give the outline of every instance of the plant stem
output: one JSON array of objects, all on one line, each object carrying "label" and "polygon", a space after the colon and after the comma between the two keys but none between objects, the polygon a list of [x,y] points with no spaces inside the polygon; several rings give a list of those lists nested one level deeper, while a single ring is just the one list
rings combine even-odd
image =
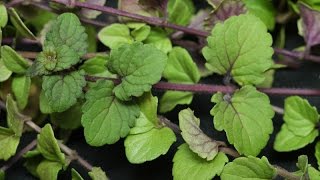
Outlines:
[{"label": "plant stem", "polygon": [[14,164],[26,153],[31,150],[36,146],[37,142],[37,140],[34,140],[25,147],[13,156],[5,165],[0,168],[0,171],[6,171],[8,169]]},{"label": "plant stem", "polygon": [[320,58],[319,56],[309,55],[305,55],[304,52],[291,51],[283,49],[278,48],[274,48],[275,53],[290,57],[298,59],[303,59],[318,63],[320,63]]},{"label": "plant stem", "polygon": [[226,147],[219,147],[219,151],[220,151],[231,156],[235,158],[240,157],[240,155],[236,150]]},{"label": "plant stem", "polygon": [[284,113],[284,109],[280,107],[272,105],[273,110],[277,113],[281,115],[285,114]]},{"label": "plant stem", "polygon": [[298,180],[301,178],[288,171],[283,168],[276,165],[273,165],[276,169],[277,174],[282,177],[290,180]]}]

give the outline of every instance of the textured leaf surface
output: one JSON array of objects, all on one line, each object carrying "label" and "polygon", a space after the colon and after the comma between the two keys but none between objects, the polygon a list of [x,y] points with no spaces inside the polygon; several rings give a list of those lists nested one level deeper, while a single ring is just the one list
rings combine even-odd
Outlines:
[{"label": "textured leaf surface", "polygon": [[319,134],[320,133],[316,130],[314,130],[307,135],[305,136],[299,136],[295,135],[292,131],[289,130],[286,124],[283,124],[280,131],[276,136],[274,144],[274,148],[276,151],[283,152],[287,152],[299,149],[303,147],[304,147],[310,143],[312,143]]},{"label": "textured leaf surface", "polygon": [[5,65],[10,71],[20,74],[24,74],[28,68],[29,66],[28,62],[16,52],[10,47],[6,45],[5,46],[1,46],[1,57]]},{"label": "textured leaf surface", "polygon": [[54,134],[52,128],[50,124],[48,124],[44,126],[41,131],[39,135],[38,133],[37,139],[38,145],[37,143],[37,148],[39,151],[47,160],[56,162],[61,165],[65,164],[65,156],[61,151],[57,141],[54,136]]},{"label": "textured leaf surface", "polygon": [[31,85],[31,78],[26,76],[17,76],[13,78],[11,86],[12,86],[12,91],[14,95],[18,105],[20,109],[24,109],[26,106],[28,102],[29,93]]},{"label": "textured leaf surface", "polygon": [[212,31],[212,35],[207,38],[208,46],[203,49],[203,54],[206,60],[207,60],[206,67],[213,72],[223,75],[230,73],[234,80],[241,85],[250,84],[260,84],[264,79],[264,72],[272,67],[273,63],[271,59],[274,50],[271,48],[272,38],[268,32],[266,26],[256,17],[252,15],[241,15],[232,17],[225,21],[224,24],[217,24]]},{"label": "textured leaf surface", "polygon": [[105,172],[99,167],[93,167],[93,169],[88,173],[89,175],[92,179],[93,180],[108,180],[108,177],[107,177]]},{"label": "textured leaf surface", "polygon": [[11,22],[13,25],[22,36],[27,38],[36,39],[35,35],[29,30],[20,17],[14,8],[9,8],[8,10],[8,14],[9,12]]},{"label": "textured leaf surface", "polygon": [[169,22],[176,24],[183,25],[183,26],[188,24],[189,23],[191,18],[195,11],[195,8],[193,4],[192,0],[169,0],[168,3],[168,10],[167,8],[168,14]]},{"label": "textured leaf surface", "polygon": [[182,144],[178,149],[173,159],[173,169],[172,173],[175,180],[192,180],[196,179],[209,180],[216,176],[216,175],[220,175],[223,169],[226,162],[228,162],[228,157],[224,154],[220,152],[217,155],[213,160],[209,161],[203,159],[196,154],[192,152],[189,148],[187,144]]},{"label": "textured leaf surface", "polygon": [[126,137],[130,130],[130,127],[134,126],[135,119],[139,116],[139,108],[135,103],[123,102],[117,99],[113,92],[114,86],[113,82],[101,80],[96,83],[86,94],[86,102],[83,106],[82,110],[83,114],[82,119],[82,124],[84,128],[84,132],[86,140],[90,145],[95,146],[101,146],[105,144],[112,144],[118,141],[122,137]]},{"label": "textured leaf surface", "polygon": [[43,77],[43,81],[42,88],[44,92],[49,104],[54,112],[62,112],[66,110],[76,103],[78,98],[83,94],[82,88],[86,85],[86,82],[84,76],[84,72],[82,71],[76,71],[64,76],[57,75],[49,76],[45,76]]},{"label": "textured leaf surface", "polygon": [[154,47],[150,45],[144,45],[141,43],[135,43],[131,45],[125,45],[117,49],[111,51],[110,59],[108,62],[108,69],[113,73],[118,74],[121,78],[121,83],[114,88],[114,92],[117,98],[125,101],[130,100],[132,96],[137,97],[141,96],[145,92],[149,91],[151,89],[152,85],[156,83],[160,80],[167,61],[167,56],[162,52]]},{"label": "textured leaf surface", "polygon": [[78,18],[75,14],[69,13],[64,13],[60,15],[59,15],[55,21],[53,23],[49,32],[48,31],[46,35],[45,46],[53,45],[51,46],[58,47],[64,45],[68,46],[76,52],[77,52],[80,57],[84,55],[87,51],[88,46],[87,39],[87,34],[85,33],[85,29],[81,24]]},{"label": "textured leaf surface", "polygon": [[179,112],[179,125],[182,132],[181,134],[183,138],[189,146],[189,147],[193,152],[197,153],[200,157],[205,159],[209,161],[214,159],[219,152],[219,146],[222,144],[207,136],[200,128],[200,121],[201,120],[196,117],[191,109],[186,109]]},{"label": "textured leaf surface", "polygon": [[111,25],[106,27],[105,27],[99,31],[98,36],[99,40],[105,45],[111,49],[116,49],[125,44],[129,44],[133,43],[133,40],[130,34],[130,30],[126,25],[122,24],[115,23]]},{"label": "textured leaf surface", "polygon": [[284,116],[284,120],[289,130],[293,133],[298,136],[306,136],[316,129],[316,125],[319,121],[319,116],[316,107],[311,106],[308,102],[308,101],[298,96],[291,96],[285,100]]},{"label": "textured leaf surface", "polygon": [[258,155],[261,149],[265,147],[269,139],[269,135],[273,132],[273,128],[272,119],[274,115],[274,112],[270,104],[268,96],[258,91],[252,86],[244,86],[239,90],[234,93],[232,97],[225,96],[221,93],[218,93],[213,96],[211,100],[212,102],[217,103],[210,112],[214,117],[214,125],[216,129],[220,131],[225,130],[227,135],[228,141],[235,146],[235,147],[241,154],[254,156]]},{"label": "textured leaf surface", "polygon": [[0,146],[6,148],[2,148],[0,152],[0,159],[7,161],[5,160],[7,160],[16,153],[17,147],[19,143],[20,139],[20,137],[15,135],[15,133],[11,130],[6,128],[0,127]]},{"label": "textured leaf surface", "polygon": [[1,1],[0,6],[0,28],[1,28],[5,27],[8,21],[8,16],[7,11],[5,6]]},{"label": "textured leaf surface", "polygon": [[39,178],[45,180],[43,179],[50,180],[56,180],[58,179],[58,175],[59,171],[63,168],[63,165],[58,162],[52,161],[44,160],[37,166],[36,171],[39,176]]},{"label": "textured leaf surface", "polygon": [[272,179],[275,177],[276,173],[276,169],[270,165],[267,158],[263,156],[261,159],[254,157],[251,156],[247,157],[241,157],[236,159],[232,162],[228,163],[223,170],[221,177],[222,180],[231,180],[248,179],[263,180]]},{"label": "textured leaf surface", "polygon": [[[11,71],[6,67],[2,58],[0,58],[0,82],[1,82],[5,81],[9,79],[12,73],[12,71]],[[1,38],[1,32],[0,34],[0,40]]]},{"label": "textured leaf surface", "polygon": [[20,112],[16,103],[13,99],[11,95],[9,95],[8,94],[6,103],[7,111],[7,124],[10,129],[15,133],[15,135],[20,137],[22,135],[23,129],[24,121],[32,119],[29,117],[24,115]]}]

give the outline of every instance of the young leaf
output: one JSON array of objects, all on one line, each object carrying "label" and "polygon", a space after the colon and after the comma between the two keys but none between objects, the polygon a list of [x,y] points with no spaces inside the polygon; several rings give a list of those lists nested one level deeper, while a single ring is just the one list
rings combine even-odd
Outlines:
[{"label": "young leaf", "polygon": [[253,84],[260,84],[264,79],[264,72],[272,67],[273,63],[271,59],[274,50],[271,48],[272,38],[268,32],[266,26],[255,16],[246,14],[246,15],[235,16],[228,19],[222,24],[217,24],[212,31],[212,35],[207,38],[208,46],[203,49],[203,54],[206,60],[207,60],[206,67],[213,72],[223,75],[231,73],[230,74],[235,81],[240,85]]},{"label": "young leaf", "polygon": [[40,179],[52,180],[56,180],[58,179],[58,175],[59,171],[63,168],[63,165],[61,163],[53,161],[45,160],[44,160],[37,166],[36,170],[36,174],[37,173]]},{"label": "young leaf", "polygon": [[2,58],[0,58],[0,82],[3,82],[9,79],[12,73],[12,71],[11,71],[6,67]]},{"label": "young leaf", "polygon": [[65,45],[74,50],[79,56],[80,57],[84,55],[87,51],[88,46],[87,39],[87,35],[85,32],[85,28],[81,25],[80,21],[76,15],[71,13],[64,13],[60,15],[59,15],[55,21],[53,23],[48,33],[47,31],[45,43],[44,47],[45,46],[50,46],[50,45],[57,48],[63,45]]},{"label": "young leaf", "polygon": [[72,167],[71,172],[72,180],[83,180],[83,179],[79,173],[74,169]]},{"label": "young leaf", "polygon": [[72,106],[72,107],[65,111],[60,113],[52,113],[50,117],[51,122],[56,125],[63,129],[67,129],[71,130],[79,128],[81,125],[81,121],[82,113],[81,109],[82,107],[82,103],[79,103],[78,101],[78,103]]},{"label": "young leaf", "polygon": [[228,141],[235,146],[235,147],[241,154],[254,156],[258,155],[262,148],[265,147],[269,139],[269,135],[273,132],[273,128],[272,119],[274,115],[274,112],[270,103],[268,96],[258,91],[253,86],[244,86],[230,97],[221,93],[214,94],[211,101],[217,103],[210,112],[214,117],[214,126],[218,131],[225,130],[227,135]]},{"label": "young leaf", "polygon": [[139,42],[141,42],[145,40],[147,38],[151,31],[151,27],[150,26],[145,24],[146,23],[128,23],[127,26],[132,29],[133,29],[131,33],[132,37],[134,37],[135,40]]},{"label": "young leaf", "polygon": [[7,160],[16,153],[17,147],[20,141],[20,137],[15,134],[11,129],[0,127],[0,147],[4,147],[6,148],[2,148],[0,152],[0,159],[5,161]]},{"label": "young leaf", "polygon": [[31,85],[31,78],[26,76],[17,76],[13,78],[11,86],[12,86],[12,91],[14,95],[18,105],[20,109],[24,109],[26,106],[28,102],[29,93]]},{"label": "young leaf", "polygon": [[307,180],[316,180],[320,178],[320,172],[314,168],[309,164],[308,163],[308,157],[305,155],[300,155],[298,158],[298,160],[297,164],[296,164],[299,169],[300,170],[294,173],[299,176],[300,176],[300,179]]},{"label": "young leaf", "polygon": [[308,173],[308,157],[305,155],[301,155],[298,157],[298,161],[297,164],[296,164],[298,168],[302,171],[304,175]]},{"label": "young leaf", "polygon": [[[102,13],[100,11],[92,10],[84,8],[83,9],[82,8],[80,12],[81,14],[81,15],[89,19],[94,19]],[[106,0],[86,0],[86,3],[94,4],[95,5],[104,6],[104,5],[106,2]]]},{"label": "young leaf", "polygon": [[315,130],[316,126],[319,121],[319,116],[316,108],[310,105],[307,100],[300,98],[302,97],[296,96],[292,96],[290,97],[285,99],[284,118],[284,120],[289,130],[293,133],[298,136],[306,136]]},{"label": "young leaf", "polygon": [[168,37],[166,31],[160,28],[153,28],[150,33],[146,40],[144,40],[144,43],[148,44],[152,44],[153,45],[157,48],[165,53],[167,53],[171,51],[172,49],[172,45],[171,41]]},{"label": "young leaf", "polygon": [[319,132],[315,129],[307,135],[305,136],[298,136],[288,129],[287,124],[283,124],[280,131],[276,136],[274,144],[274,149],[277,151],[282,152],[286,152],[296,150],[306,146],[307,144],[312,143],[319,134]]},{"label": "young leaf", "polygon": [[28,68],[29,66],[28,62],[10,47],[6,45],[5,46],[1,46],[1,54],[4,64],[7,68],[13,72],[20,74],[24,74]]},{"label": "young leaf", "polygon": [[[38,145],[37,143],[37,148],[44,158],[50,161],[57,162],[61,166],[65,164],[66,160],[65,161],[65,156],[61,151],[57,141],[54,136],[54,133],[50,124],[46,124],[42,129],[40,133],[37,137]],[[46,163],[44,164],[49,164],[47,163]]]},{"label": "young leaf", "polygon": [[243,0],[244,3],[250,14],[252,14],[258,17],[262,20],[269,30],[273,30],[275,25],[275,19],[276,11],[273,5],[272,1],[268,0]]},{"label": "young leaf", "polygon": [[8,21],[8,16],[6,8],[6,7],[1,1],[0,6],[0,28],[1,28],[5,27]]},{"label": "young leaf", "polygon": [[315,156],[317,160],[318,165],[320,168],[320,142],[317,142],[316,146],[315,147]]},{"label": "young leaf", "polygon": [[193,3],[192,0],[169,0],[168,3],[167,7],[168,15],[169,22],[185,26],[185,25],[189,24],[191,18],[195,11],[195,8]]},{"label": "young leaf", "polygon": [[108,69],[113,73],[118,74],[121,78],[121,83],[114,88],[113,91],[117,97],[121,100],[126,101],[130,100],[132,96],[137,97],[141,96],[145,92],[150,91],[152,85],[156,83],[160,80],[167,61],[167,56],[162,52],[154,47],[150,45],[144,45],[141,43],[135,43],[131,45],[124,45],[117,49],[111,51],[110,59],[108,62]]},{"label": "young leaf", "polygon": [[130,30],[129,27],[123,24],[122,24],[115,23],[106,27],[105,27],[99,31],[98,36],[99,40],[105,45],[111,49],[116,49],[125,44],[129,44],[133,43],[133,40],[130,34]]},{"label": "young leaf", "polygon": [[191,109],[186,109],[179,112],[179,125],[182,132],[181,134],[183,138],[189,146],[189,147],[193,152],[197,153],[200,157],[205,159],[208,161],[212,160],[218,155],[219,151],[219,146],[223,144],[214,140],[207,136],[200,128],[200,121],[201,120],[196,117]]},{"label": "young leaf", "polygon": [[107,177],[105,172],[99,167],[93,167],[91,171],[88,173],[89,175],[92,179],[93,180],[108,180],[109,178]]},{"label": "young leaf", "polygon": [[[196,64],[193,61],[191,57],[188,52],[184,49],[179,47],[175,47],[170,51],[167,64],[165,69],[163,73],[163,77],[164,77],[170,82],[177,83],[196,84],[200,79],[200,74]],[[187,92],[183,92],[167,91],[161,99],[160,108],[160,112],[166,112],[172,110],[176,105],[181,104],[187,104],[191,103],[193,97],[192,93]]]},{"label": "young leaf", "polygon": [[173,171],[172,169],[173,176],[175,180],[190,180],[199,179],[203,180],[207,179],[211,179],[217,175],[220,175],[223,169],[226,162],[228,162],[228,157],[223,153],[219,152],[215,158],[213,160],[209,161],[203,159],[196,154],[192,152],[189,148],[187,144],[183,144],[178,147],[178,150],[175,155],[173,159]]},{"label": "young leaf", "polygon": [[237,158],[232,162],[229,163],[225,166],[221,175],[221,180],[225,180],[250,179],[262,180],[265,179],[273,179],[276,175],[276,169],[269,163],[267,158],[263,156],[261,159],[254,157],[251,156],[247,157],[243,157]]},{"label": "young leaf", "polygon": [[62,75],[45,76],[43,77],[43,81],[42,88],[44,92],[49,104],[54,112],[62,112],[66,110],[76,103],[78,98],[83,95],[83,93],[82,89],[86,84],[83,71],[76,71],[69,74],[70,75],[60,76]]},{"label": "young leaf", "polygon": [[306,50],[309,51],[312,45],[313,46],[319,44],[320,44],[320,10],[318,11],[312,9],[302,3],[299,3],[299,8],[301,13],[302,23],[302,29],[305,41],[307,45]]},{"label": "young leaf", "polygon": [[113,92],[114,86],[113,82],[101,80],[95,83],[93,87],[85,94],[86,101],[82,108],[83,115],[81,121],[84,128],[84,132],[86,140],[90,145],[95,146],[101,146],[105,144],[112,144],[118,141],[122,137],[126,137],[130,130],[130,127],[134,126],[135,119],[139,116],[139,110],[138,106],[134,103],[130,102],[123,102],[119,100],[115,97]]},{"label": "young leaf", "polygon": [[80,65],[80,69],[83,69],[86,73],[87,74],[102,77],[112,77],[116,78],[116,76],[109,72],[106,67],[107,62],[110,56],[98,55],[85,61],[81,67]]},{"label": "young leaf", "polygon": [[21,19],[17,12],[16,12],[14,8],[9,8],[8,10],[8,14],[9,12],[11,22],[20,34],[24,37],[34,39],[36,40],[36,38],[34,34],[30,31]]}]

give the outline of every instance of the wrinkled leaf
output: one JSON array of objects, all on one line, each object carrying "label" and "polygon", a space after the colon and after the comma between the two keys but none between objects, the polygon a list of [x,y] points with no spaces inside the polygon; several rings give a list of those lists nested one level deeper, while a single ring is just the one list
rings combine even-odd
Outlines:
[{"label": "wrinkled leaf", "polygon": [[0,82],[1,82],[5,81],[9,79],[12,73],[12,71],[11,71],[6,67],[2,58],[0,58]]},{"label": "wrinkled leaf", "polygon": [[20,137],[22,135],[23,129],[24,121],[30,120],[31,118],[24,115],[20,112],[16,103],[13,99],[11,95],[9,95],[8,94],[6,103],[7,113],[7,124],[10,129],[15,133],[15,135]]}]

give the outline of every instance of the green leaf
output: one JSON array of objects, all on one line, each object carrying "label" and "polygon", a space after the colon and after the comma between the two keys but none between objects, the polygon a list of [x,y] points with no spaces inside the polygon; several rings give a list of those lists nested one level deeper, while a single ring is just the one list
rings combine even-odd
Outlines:
[{"label": "green leaf", "polygon": [[69,74],[70,75],[60,76],[62,75],[45,76],[43,77],[43,81],[42,88],[44,92],[49,104],[54,112],[62,112],[68,109],[77,102],[77,99],[83,95],[83,93],[82,89],[86,84],[83,71],[76,71]]},{"label": "green leaf", "polygon": [[272,1],[268,0],[243,0],[244,4],[245,2],[246,7],[249,11],[249,13],[254,15],[258,17],[262,20],[269,30],[273,30],[275,25],[275,22],[276,10],[273,5]]},{"label": "green leaf", "polygon": [[8,10],[8,14],[9,12],[11,22],[17,30],[23,37],[30,38],[36,40],[36,38],[34,34],[29,30],[22,20],[18,14],[15,10],[14,8],[9,8]]},{"label": "green leaf", "polygon": [[133,43],[133,40],[130,34],[130,32],[129,27],[123,24],[114,23],[106,27],[105,27],[99,31],[98,36],[99,40],[105,45],[111,49],[116,49],[125,44],[129,44]]},{"label": "green leaf", "polygon": [[46,124],[42,129],[40,133],[37,137],[38,144],[37,145],[37,149],[40,151],[44,158],[48,159],[47,160],[56,162],[60,164],[61,165],[65,164],[65,156],[61,151],[57,141],[54,136],[54,133],[50,124]]},{"label": "green leaf", "polygon": [[39,178],[39,176],[37,172],[37,168],[38,166],[44,159],[40,152],[36,149],[35,150],[29,151],[23,156],[26,160],[24,164],[23,164],[29,172],[34,176]]},{"label": "green leaf", "polygon": [[0,28],[1,28],[5,27],[8,21],[8,16],[6,8],[6,7],[1,1],[0,6]]},{"label": "green leaf", "polygon": [[58,47],[49,46],[45,46],[43,51],[37,56],[36,60],[29,69],[28,72],[31,76],[42,75],[47,75],[53,72],[61,71],[67,69],[76,64],[80,61],[80,58],[76,51],[65,45],[62,45]]},{"label": "green leaf", "polygon": [[88,37],[88,51],[89,53],[93,53],[97,52],[97,40],[96,35],[97,37],[97,32],[96,28],[92,25],[86,25],[85,27],[86,31],[85,32],[87,33]]},{"label": "green leaf", "polygon": [[154,47],[150,45],[144,45],[141,43],[135,43],[131,45],[125,45],[117,49],[111,51],[110,59],[108,62],[108,69],[113,73],[118,74],[121,78],[121,83],[115,87],[113,91],[118,99],[126,101],[131,100],[132,96],[137,97],[141,96],[145,92],[150,91],[152,85],[160,81],[161,77],[167,61],[167,56],[162,52]]},{"label": "green leaf", "polygon": [[56,180],[58,179],[58,175],[59,171],[63,168],[63,165],[61,163],[53,161],[44,160],[37,166],[36,171],[39,176],[40,179],[43,180]]},{"label": "green leaf", "polygon": [[42,90],[40,94],[39,101],[40,111],[45,114],[49,114],[53,112],[54,112],[51,107],[49,103],[49,101],[47,97],[45,95],[44,91]]},{"label": "green leaf", "polygon": [[305,136],[299,136],[295,135],[292,131],[289,130],[286,124],[283,124],[280,131],[276,136],[274,144],[274,148],[276,151],[283,152],[287,152],[299,149],[303,147],[304,147],[310,143],[312,143],[319,134],[320,133],[316,130],[313,130],[312,132]]},{"label": "green leaf", "polygon": [[127,137],[124,142],[126,155],[130,163],[137,164],[143,163],[147,161],[150,161],[155,159],[161,155],[163,155],[167,153],[170,147],[176,140],[175,134],[170,128],[166,127],[156,127],[152,122],[152,120],[148,119],[142,112],[139,117],[136,121],[136,125],[135,126]]},{"label": "green leaf", "polygon": [[[170,82],[177,83],[196,84],[200,79],[200,74],[196,64],[193,62],[192,58],[186,50],[180,47],[175,47],[170,51],[167,64],[165,69],[163,73],[163,77],[164,77]],[[193,94],[189,92],[185,92],[167,91],[163,96],[160,101],[160,112],[166,112],[172,110],[176,105],[181,104],[189,104],[192,102]]]},{"label": "green leaf", "polygon": [[11,129],[0,127],[0,146],[6,148],[2,148],[2,149],[0,152],[0,159],[3,160],[7,160],[16,153],[17,148],[20,141],[20,137],[15,134]]},{"label": "green leaf", "polygon": [[13,78],[11,86],[12,86],[12,91],[14,95],[18,105],[20,109],[24,109],[26,106],[28,102],[28,100],[31,84],[31,78],[26,76],[17,76]]},{"label": "green leaf", "polygon": [[168,38],[167,34],[163,29],[159,28],[153,28],[150,33],[146,40],[142,41],[147,44],[151,44],[155,46],[158,49],[166,53],[170,52],[172,49],[172,44],[170,38]]},{"label": "green leaf", "polygon": [[221,75],[230,74],[235,81],[240,85],[253,84],[259,84],[265,80],[264,72],[272,67],[273,63],[272,59],[273,49],[271,48],[272,38],[268,32],[266,27],[256,16],[245,14],[247,15],[234,16],[225,21],[223,24],[217,24],[211,32],[212,35],[207,38],[208,44],[202,51],[207,62],[206,67],[213,72]]},{"label": "green leaf", "polygon": [[308,157],[305,155],[301,155],[298,157],[298,161],[297,164],[296,164],[299,169],[300,169],[303,174],[304,175],[308,173]]},{"label": "green leaf", "polygon": [[81,125],[81,121],[82,113],[81,109],[82,107],[82,103],[77,103],[67,110],[63,112],[59,113],[52,113],[50,117],[51,122],[56,125],[63,129],[69,129],[71,130],[79,128]]},{"label": "green leaf", "polygon": [[9,79],[12,73],[12,71],[11,71],[6,67],[2,58],[0,58],[0,82],[3,82]]},{"label": "green leaf", "polygon": [[0,180],[5,180],[5,172],[2,170],[0,170]]},{"label": "green leaf", "polygon": [[8,126],[15,134],[15,135],[20,137],[22,134],[23,130],[24,122],[28,120],[31,120],[31,118],[20,113],[20,112],[16,103],[13,99],[11,95],[9,94],[7,97],[6,105],[7,109],[7,122]]},{"label": "green leaf", "polygon": [[72,180],[83,180],[83,179],[79,173],[74,169],[72,167],[71,172]]},{"label": "green leaf", "polygon": [[47,31],[45,43],[44,47],[50,45],[57,48],[63,45],[65,45],[74,50],[80,57],[86,54],[88,46],[87,39],[88,36],[85,31],[85,28],[82,26],[80,21],[76,15],[71,13],[64,13],[60,15],[59,15],[55,21],[53,23],[48,33]]},{"label": "green leaf", "polygon": [[226,180],[253,179],[257,180],[272,179],[276,176],[276,169],[269,163],[267,158],[263,156],[261,159],[254,157],[250,156],[248,157],[243,157],[237,158],[232,162],[228,163],[223,170],[221,177],[222,180]]},{"label": "green leaf", "polygon": [[5,46],[1,46],[1,54],[4,64],[7,68],[13,72],[20,74],[24,74],[28,68],[29,66],[28,62],[14,50],[10,47],[6,45]]},{"label": "green leaf", "polygon": [[190,104],[192,101],[193,97],[193,93],[187,92],[172,91],[168,91],[164,93],[160,100],[160,107],[159,111],[163,113],[170,111],[175,108],[175,106],[179,104],[181,105],[186,104]]},{"label": "green leaf", "polygon": [[175,180],[190,180],[199,179],[207,180],[211,179],[217,175],[220,175],[223,169],[226,162],[228,162],[228,157],[223,153],[219,152],[215,158],[213,160],[209,161],[203,159],[196,154],[192,152],[189,148],[187,144],[183,144],[178,147],[178,150],[175,155],[173,159],[173,169],[172,173]]},{"label": "green leaf", "polygon": [[107,177],[105,172],[99,167],[93,167],[93,169],[88,173],[89,175],[92,179],[93,180],[108,180],[109,178]]},{"label": "green leaf", "polygon": [[318,142],[317,143],[315,147],[315,156],[317,160],[318,166],[319,168],[320,166],[320,141]]},{"label": "green leaf", "polygon": [[189,147],[193,152],[197,153],[200,157],[205,159],[208,161],[212,160],[217,156],[219,152],[219,148],[222,144],[221,143],[214,140],[207,136],[200,128],[200,119],[196,118],[192,110],[188,108],[179,112],[179,125],[181,130],[181,134],[183,138],[189,146]]},{"label": "green leaf", "polygon": [[319,121],[319,116],[316,107],[311,106],[308,102],[308,101],[298,96],[292,96],[290,97],[285,99],[284,118],[284,120],[289,130],[293,133],[298,136],[306,136],[315,130],[316,126]]},{"label": "green leaf", "polygon": [[268,96],[258,91],[253,86],[245,86],[233,93],[232,97],[218,93],[213,96],[211,100],[212,102],[217,103],[210,112],[214,117],[214,126],[218,131],[225,130],[227,135],[228,141],[233,144],[240,154],[256,156],[266,145],[269,139],[269,135],[273,132],[273,128],[272,119],[274,115],[274,112],[270,103]]},{"label": "green leaf", "polygon": [[131,31],[131,35],[136,41],[141,42],[145,40],[147,38],[151,31],[151,27],[150,26],[145,24],[146,23],[128,23],[127,26],[132,29],[134,30]]},{"label": "green leaf", "polygon": [[316,180],[320,179],[320,172],[316,169],[312,167],[309,165],[308,169],[308,173],[310,180]]},{"label": "green leaf", "polygon": [[152,96],[151,92],[146,92],[148,93],[144,93],[143,96],[139,97],[138,102],[138,104],[140,108],[140,110],[150,122],[154,125],[158,125],[158,117],[157,113],[158,103],[158,98],[153,96]]},{"label": "green leaf", "polygon": [[122,102],[116,98],[113,92],[114,86],[113,82],[102,80],[95,82],[93,87],[85,94],[86,101],[82,108],[83,115],[81,120],[84,128],[84,132],[87,143],[93,146],[101,146],[105,144],[112,144],[118,141],[122,137],[126,137],[130,130],[130,127],[134,126],[135,119],[139,116],[139,108],[135,103],[131,102]]},{"label": "green leaf", "polygon": [[107,70],[106,65],[109,58],[109,56],[99,55],[96,56],[85,61],[81,67],[79,68],[82,69],[87,73],[87,74],[102,77],[115,77],[116,79],[115,75],[114,75]]},{"label": "green leaf", "polygon": [[184,25],[188,25],[191,19],[194,14],[195,10],[192,0],[169,0],[168,3],[167,7],[168,15],[169,22],[176,24],[186,26]]}]

